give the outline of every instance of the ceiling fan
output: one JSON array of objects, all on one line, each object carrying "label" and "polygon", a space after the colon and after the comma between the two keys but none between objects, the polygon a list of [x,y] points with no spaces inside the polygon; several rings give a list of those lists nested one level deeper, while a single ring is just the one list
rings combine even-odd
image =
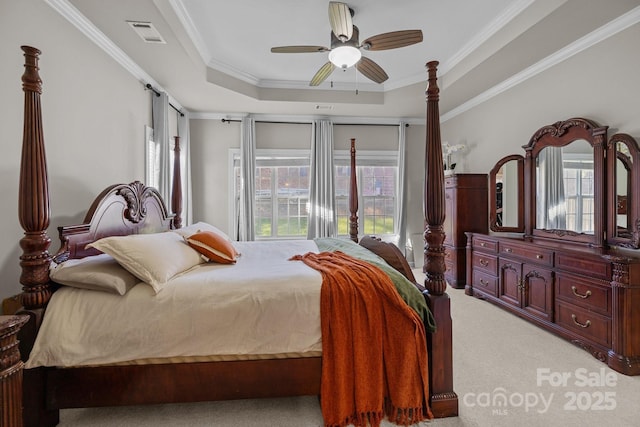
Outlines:
[{"label": "ceiling fan", "polygon": [[380,66],[370,59],[362,55],[360,49],[375,51],[393,49],[407,46],[418,43],[423,40],[422,30],[407,30],[384,33],[367,38],[360,44],[359,39],[359,31],[352,21],[354,12],[347,4],[339,2],[329,2],[329,20],[331,28],[331,47],[305,45],[272,47],[271,53],[296,53],[329,52],[329,60],[319,69],[310,82],[309,86],[318,86],[337,68],[345,69],[353,66],[366,77],[377,83],[382,83],[388,79],[388,75]]}]

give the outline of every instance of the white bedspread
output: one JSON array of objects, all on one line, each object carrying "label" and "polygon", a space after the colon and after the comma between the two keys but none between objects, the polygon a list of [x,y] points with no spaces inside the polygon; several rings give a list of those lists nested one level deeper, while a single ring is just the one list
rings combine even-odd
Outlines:
[{"label": "white bedspread", "polygon": [[141,282],[123,296],[101,292],[64,287],[55,292],[48,306],[43,324],[26,367],[51,366],[73,366],[115,363],[139,359],[189,356],[297,353],[321,350],[320,305],[321,274],[300,262],[288,260],[293,255],[318,251],[316,243],[307,241],[233,242],[241,255],[235,265],[204,264],[170,281],[157,296],[150,286]]}]

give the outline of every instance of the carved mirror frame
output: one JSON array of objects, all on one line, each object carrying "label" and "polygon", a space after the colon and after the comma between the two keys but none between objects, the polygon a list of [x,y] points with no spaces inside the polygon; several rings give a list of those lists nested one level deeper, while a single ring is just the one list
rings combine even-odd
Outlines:
[{"label": "carved mirror frame", "polygon": [[[524,194],[524,158],[522,155],[514,154],[502,158],[496,164],[489,174],[489,200],[490,204],[489,219],[490,230],[497,232],[524,232],[524,207],[522,201]],[[501,206],[498,206],[498,192],[497,187],[498,181],[497,177],[501,169],[510,162],[516,162],[517,177],[516,186],[517,193],[515,203],[517,211],[517,224],[514,226],[506,226],[498,219],[501,212],[498,210],[505,205],[504,195],[502,195]],[[509,206],[514,206],[511,202]]]},{"label": "carved mirror frame", "polygon": [[[605,211],[605,151],[607,127],[602,127],[590,120],[582,118],[573,118],[565,121],[561,121],[541,128],[533,135],[528,144],[524,146],[525,152],[525,169],[524,173],[525,195],[524,199],[525,207],[525,235],[536,239],[564,241],[598,247],[604,247]],[[581,233],[568,230],[536,228],[536,160],[541,150],[547,147],[563,147],[577,140],[586,140],[593,148],[594,174],[594,234]]]},{"label": "carved mirror frame", "polygon": [[[609,216],[607,223],[607,243],[634,249],[640,249],[640,148],[636,140],[628,134],[618,133],[609,138],[607,145],[607,185]],[[626,183],[627,187],[627,193],[625,199],[625,209],[627,217],[627,229],[624,233],[620,233],[620,226],[618,222],[618,217],[621,201],[618,196],[617,186],[618,182],[618,168],[621,164],[627,173]],[[628,154],[621,153],[617,148],[619,143],[626,146]]]}]

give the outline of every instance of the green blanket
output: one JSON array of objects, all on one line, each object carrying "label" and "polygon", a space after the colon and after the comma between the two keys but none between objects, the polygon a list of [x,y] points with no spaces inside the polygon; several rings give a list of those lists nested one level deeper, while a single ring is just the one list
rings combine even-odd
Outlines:
[{"label": "green blanket", "polygon": [[382,258],[365,248],[350,240],[334,238],[315,238],[315,242],[321,252],[329,252],[340,251],[346,254],[370,263],[378,267],[386,273],[393,282],[398,292],[407,304],[415,310],[422,319],[427,332],[435,332],[436,328],[435,321],[422,293],[402,274],[385,262]]}]

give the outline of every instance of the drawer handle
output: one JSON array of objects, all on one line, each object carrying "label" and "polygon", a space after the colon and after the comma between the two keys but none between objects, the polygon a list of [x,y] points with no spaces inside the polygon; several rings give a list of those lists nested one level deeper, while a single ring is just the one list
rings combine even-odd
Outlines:
[{"label": "drawer handle", "polygon": [[510,248],[506,248],[505,247],[504,252],[511,253],[512,251],[512,249]]},{"label": "drawer handle", "polygon": [[538,259],[543,259],[544,257],[543,255],[539,254],[537,254],[536,257]]},{"label": "drawer handle", "polygon": [[577,316],[574,314],[572,314],[572,319],[575,324],[583,328],[587,328],[591,325],[591,321],[589,320],[588,320],[583,324],[577,321]]},{"label": "drawer handle", "polygon": [[487,267],[489,265],[488,261],[484,260],[485,259],[480,259],[479,262],[482,266]]},{"label": "drawer handle", "polygon": [[580,298],[584,299],[588,298],[591,294],[591,290],[587,290],[585,294],[581,294],[577,292],[577,290],[576,286],[572,286],[571,288],[574,295]]},{"label": "drawer handle", "polygon": [[486,245],[485,242],[480,242],[480,246],[483,247],[487,246]]},{"label": "drawer handle", "polygon": [[480,279],[480,283],[485,286],[485,287],[489,285],[488,281],[484,280],[485,279]]}]

